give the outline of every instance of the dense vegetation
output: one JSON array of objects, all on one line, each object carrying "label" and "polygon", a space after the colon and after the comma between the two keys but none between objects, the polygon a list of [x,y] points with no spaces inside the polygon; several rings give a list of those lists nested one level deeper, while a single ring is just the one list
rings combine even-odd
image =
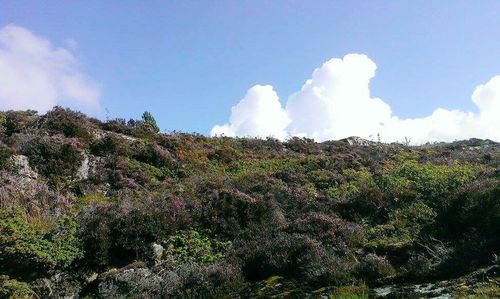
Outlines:
[{"label": "dense vegetation", "polygon": [[[365,298],[372,287],[392,283],[434,281],[460,277],[478,269],[498,267],[500,250],[500,145],[487,139],[412,147],[399,144],[383,144],[355,139],[317,143],[311,140],[294,138],[286,142],[241,138],[209,138],[201,135],[180,133],[160,134],[154,118],[147,112],[140,121],[115,119],[103,122],[72,111],[56,107],[43,116],[31,111],[0,112],[0,297],[39,298],[72,296],[89,297],[265,297],[276,295],[287,297],[326,294],[333,298]],[[498,296],[498,276],[493,276],[494,285],[480,294],[473,288],[461,295]]]}]

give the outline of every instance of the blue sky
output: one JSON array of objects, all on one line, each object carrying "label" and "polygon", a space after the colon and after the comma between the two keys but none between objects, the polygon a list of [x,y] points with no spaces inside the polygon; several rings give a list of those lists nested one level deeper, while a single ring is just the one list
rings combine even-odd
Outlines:
[{"label": "blue sky", "polygon": [[[278,94],[282,105],[286,104],[288,96],[299,90],[315,68],[332,58],[340,58],[349,53],[365,53],[377,66],[376,74],[370,83],[371,96],[382,98],[392,109],[392,113],[403,119],[428,116],[438,107],[477,113],[478,109],[470,99],[474,89],[500,73],[500,1],[129,1],[15,1],[3,0],[0,4],[0,28],[9,24],[15,24],[50,42],[56,47],[69,48],[79,63],[79,69],[98,86],[101,111],[90,111],[103,119],[107,107],[112,117],[137,118],[146,109],[155,115],[162,129],[200,132],[208,134],[214,125],[227,122],[233,106],[244,97],[248,89],[257,84],[270,84]],[[77,43],[73,48],[68,39]]]}]

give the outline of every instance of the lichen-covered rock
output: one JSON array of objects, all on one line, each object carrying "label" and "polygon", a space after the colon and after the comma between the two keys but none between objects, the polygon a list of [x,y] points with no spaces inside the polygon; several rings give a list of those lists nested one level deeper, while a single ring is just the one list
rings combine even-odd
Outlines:
[{"label": "lichen-covered rock", "polygon": [[154,260],[156,261],[160,261],[163,255],[164,251],[164,247],[162,245],[155,243],[153,243],[152,246],[152,248],[154,256]]},{"label": "lichen-covered rock", "polygon": [[89,175],[89,169],[90,171],[89,162],[90,162],[89,157],[88,155],[84,154],[84,157],[82,163],[80,167],[77,171],[76,176],[77,179],[82,180],[88,179]]},{"label": "lichen-covered rock", "polygon": [[350,145],[357,146],[355,145],[362,146],[369,146],[374,144],[374,142],[356,136],[353,136],[339,140],[341,141],[349,144]]},{"label": "lichen-covered rock", "polygon": [[83,154],[83,159],[81,164],[76,173],[75,178],[78,180],[85,180],[91,178],[96,175],[96,174],[99,170],[99,168],[102,168],[104,164],[104,159],[103,157],[99,157],[87,154]]},{"label": "lichen-covered rock", "polygon": [[37,179],[38,177],[38,173],[36,172],[30,167],[28,157],[23,155],[12,155],[12,160],[15,170],[17,174],[26,178],[33,179]]}]

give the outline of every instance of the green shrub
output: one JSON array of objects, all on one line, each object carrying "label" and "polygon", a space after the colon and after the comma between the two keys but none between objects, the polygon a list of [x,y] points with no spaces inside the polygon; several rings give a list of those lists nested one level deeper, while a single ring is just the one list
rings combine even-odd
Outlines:
[{"label": "green shrub", "polygon": [[35,295],[33,291],[27,283],[18,281],[14,279],[9,279],[9,277],[4,275],[0,275],[0,298],[27,299],[31,299]]},{"label": "green shrub", "polygon": [[402,188],[411,190],[415,192],[415,196],[422,199],[431,207],[441,208],[446,205],[446,198],[452,194],[456,190],[474,179],[478,172],[478,167],[471,165],[454,163],[450,165],[435,165],[428,163],[421,164],[415,161],[407,161],[400,165],[388,167],[387,172],[383,179],[383,185],[385,189],[394,194],[401,193],[393,190],[399,190]]},{"label": "green shrub", "polygon": [[21,275],[39,271],[50,270],[67,267],[75,260],[81,257],[82,253],[79,241],[76,237],[76,223],[71,218],[63,218],[58,221],[55,226],[49,230],[45,230],[29,223],[26,215],[19,208],[9,208],[0,210],[0,257],[1,261],[0,265],[1,271],[14,272]]},{"label": "green shrub", "polygon": [[437,214],[428,206],[422,201],[415,201],[404,207],[394,210],[389,213],[389,219],[387,223],[368,228],[368,236],[369,240],[367,246],[381,249],[400,248],[412,245],[423,228],[434,224]]},{"label": "green shrub", "polygon": [[196,231],[190,230],[192,231],[182,231],[169,237],[165,242],[165,246],[166,250],[164,254],[165,258],[175,265],[179,265],[186,262],[193,262],[199,264],[210,264],[220,260],[223,258],[226,252],[231,245],[231,242],[222,242],[218,240],[209,238]]},{"label": "green shrub", "polygon": [[[135,260],[143,260],[148,261],[152,260],[151,243],[159,243],[167,238],[176,231],[185,229],[189,224],[191,220],[182,199],[176,197],[168,198],[157,197],[145,198],[143,193],[127,193],[123,192],[118,194],[111,200],[114,204],[99,204],[91,205],[81,211],[79,219],[81,226],[79,237],[82,241],[86,254],[84,262],[92,268],[102,267],[106,265],[123,266]],[[136,201],[136,196],[142,200]]]}]

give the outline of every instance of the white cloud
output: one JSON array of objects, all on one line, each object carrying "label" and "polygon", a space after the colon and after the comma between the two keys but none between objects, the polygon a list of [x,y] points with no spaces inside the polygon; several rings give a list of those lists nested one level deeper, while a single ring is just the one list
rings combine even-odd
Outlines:
[{"label": "white cloud", "polygon": [[59,104],[67,103],[78,108],[88,108],[94,110],[99,108],[100,91],[96,84],[80,71],[77,60],[69,50],[55,47],[47,40],[34,34],[25,28],[10,24],[0,29],[0,110],[19,109],[31,109],[44,112]]},{"label": "white cloud", "polygon": [[256,85],[249,89],[245,96],[236,106],[232,107],[232,112],[229,123],[221,126],[214,126],[211,132],[212,135],[223,135],[231,137],[238,136],[261,136],[266,137],[270,136],[281,139],[286,137],[285,129],[290,121],[286,113],[282,108],[277,94],[270,85]]},{"label": "white cloud", "polygon": [[500,76],[495,77],[485,84],[477,87],[472,96],[473,101],[479,109],[479,113],[468,112],[438,108],[430,115],[424,118],[402,119],[392,114],[390,106],[382,100],[371,96],[369,86],[370,80],[375,76],[376,64],[365,55],[349,54],[342,59],[332,58],[313,72],[311,79],[307,80],[300,90],[289,97],[285,109],[282,109],[277,96],[270,86],[265,86],[269,92],[251,93],[253,87],[241,102],[233,108],[229,123],[223,126],[215,126],[212,130],[212,135],[243,136],[265,137],[271,135],[283,139],[293,135],[313,138],[319,141],[337,139],[353,136],[376,140],[378,135],[383,142],[404,141],[407,137],[415,144],[436,141],[450,141],[475,137],[500,141]]}]

